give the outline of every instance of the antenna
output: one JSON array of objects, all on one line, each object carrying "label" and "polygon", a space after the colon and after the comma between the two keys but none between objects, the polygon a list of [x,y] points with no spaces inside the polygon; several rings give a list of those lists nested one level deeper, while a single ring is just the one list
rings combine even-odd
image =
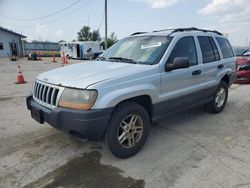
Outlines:
[{"label": "antenna", "polygon": [[108,28],[107,30],[108,25],[107,21],[108,23],[107,18],[107,0],[105,0],[105,50],[107,50],[108,46],[107,48],[107,43],[108,33],[107,35],[108,32]]}]

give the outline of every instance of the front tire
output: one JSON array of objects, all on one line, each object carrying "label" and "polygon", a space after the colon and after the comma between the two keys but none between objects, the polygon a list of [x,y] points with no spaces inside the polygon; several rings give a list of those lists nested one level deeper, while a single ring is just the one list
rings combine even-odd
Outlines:
[{"label": "front tire", "polygon": [[228,96],[228,86],[225,81],[221,81],[216,91],[212,101],[209,103],[205,105],[206,110],[212,113],[216,114],[221,112],[224,108],[227,102]]},{"label": "front tire", "polygon": [[132,102],[126,102],[119,105],[114,111],[111,118],[106,132],[105,139],[105,143],[108,148],[112,154],[119,158],[128,158],[134,155],[139,152],[145,143],[149,133],[150,121],[148,113],[142,106],[136,103]]}]

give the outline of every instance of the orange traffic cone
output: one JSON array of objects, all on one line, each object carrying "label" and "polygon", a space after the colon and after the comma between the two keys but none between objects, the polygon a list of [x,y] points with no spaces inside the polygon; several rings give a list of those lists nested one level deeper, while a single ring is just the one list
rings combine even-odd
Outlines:
[{"label": "orange traffic cone", "polygon": [[65,53],[63,51],[62,63],[62,67],[66,64],[68,64],[68,62],[65,56]]},{"label": "orange traffic cone", "polygon": [[63,58],[64,64],[68,64],[68,62],[64,52],[63,53]]},{"label": "orange traffic cone", "polygon": [[67,60],[67,58],[65,58],[65,64],[69,64]]},{"label": "orange traffic cone", "polygon": [[50,62],[55,62],[56,63],[57,62],[55,58],[55,54],[53,54],[52,61]]},{"label": "orange traffic cone", "polygon": [[65,64],[64,57],[64,53],[63,51],[63,55],[61,59],[62,63],[61,67],[64,67],[64,62]]},{"label": "orange traffic cone", "polygon": [[24,77],[21,70],[20,65],[18,65],[18,69],[17,76],[15,84],[23,84],[27,83],[24,79]]}]

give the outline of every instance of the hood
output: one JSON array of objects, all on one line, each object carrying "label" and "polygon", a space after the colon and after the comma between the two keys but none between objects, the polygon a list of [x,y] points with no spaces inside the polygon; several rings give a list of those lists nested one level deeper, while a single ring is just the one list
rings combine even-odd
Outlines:
[{"label": "hood", "polygon": [[151,66],[147,65],[136,64],[122,63],[117,62],[99,61],[89,61],[82,63],[71,65],[65,67],[59,68],[43,73],[36,78],[39,80],[50,84],[57,85],[75,88],[86,88],[91,85],[104,81],[132,74],[138,73],[142,71],[150,69]]}]

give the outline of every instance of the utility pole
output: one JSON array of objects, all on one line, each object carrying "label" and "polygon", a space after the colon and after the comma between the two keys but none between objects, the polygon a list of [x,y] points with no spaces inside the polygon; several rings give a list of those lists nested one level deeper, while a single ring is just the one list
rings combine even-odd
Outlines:
[{"label": "utility pole", "polygon": [[88,16],[88,27],[90,27],[89,22],[89,13]]},{"label": "utility pole", "polygon": [[108,27],[107,29],[108,26],[107,21],[108,23],[107,18],[107,0],[105,0],[105,50],[107,50],[107,45],[108,31]]}]

